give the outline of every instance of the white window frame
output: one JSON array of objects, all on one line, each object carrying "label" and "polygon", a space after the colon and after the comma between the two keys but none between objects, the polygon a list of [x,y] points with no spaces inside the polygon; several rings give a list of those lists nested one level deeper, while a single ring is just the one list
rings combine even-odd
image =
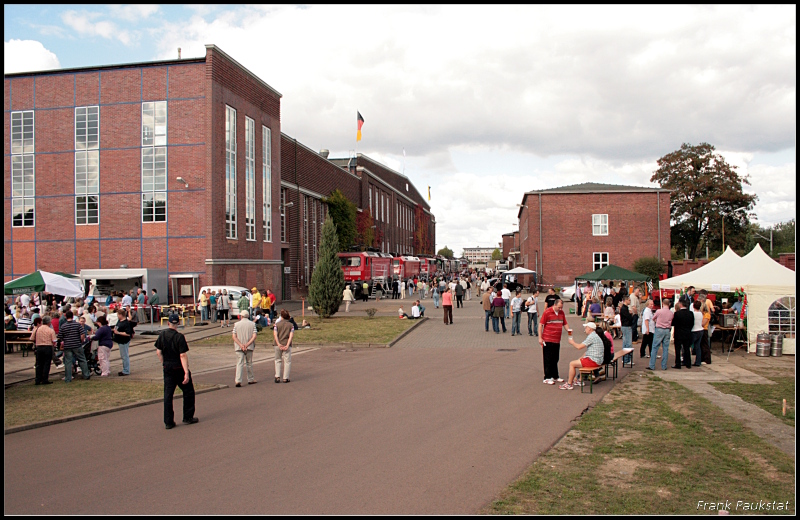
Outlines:
[{"label": "white window frame", "polygon": [[[76,151],[75,154],[75,225],[99,225],[99,150],[91,150],[89,151]],[[93,161],[97,168],[96,177],[94,182],[90,184],[90,166]],[[95,211],[89,212],[90,203],[90,199],[94,199]]]},{"label": "white window frame", "polygon": [[[95,150],[99,149],[99,106],[84,106],[75,108],[75,150]],[[94,134],[95,139],[90,141],[91,134]],[[95,125],[90,124],[94,121]],[[82,118],[83,124],[80,123]],[[82,141],[79,139],[83,137]]]},{"label": "white window frame", "polygon": [[[35,112],[32,110],[11,112],[11,133],[10,137],[12,154],[11,159],[11,180],[12,188],[11,221],[12,227],[35,227],[36,223],[35,196],[36,175],[35,160]],[[26,215],[31,210],[33,219],[26,223]],[[29,163],[30,181],[26,181],[26,170]],[[18,213],[21,218],[15,218]]]},{"label": "white window frame", "polygon": [[[167,101],[151,101],[142,103],[141,108],[141,139],[141,206],[140,216],[142,224],[151,223],[166,223],[168,219],[167,202],[167,183],[169,174],[167,140],[168,112]],[[158,203],[163,201],[163,211],[157,211],[157,207],[162,206]],[[151,205],[145,206],[148,200],[152,201]],[[161,172],[160,164],[163,164],[163,176]],[[99,157],[98,159],[98,173],[99,171]]]},{"label": "white window frame", "polygon": [[235,240],[238,239],[237,223],[237,207],[236,162],[237,147],[236,136],[236,109],[226,105],[225,120],[225,152],[226,156],[225,171],[225,191],[226,195],[225,206],[225,234],[227,239]]},{"label": "white window frame", "polygon": [[245,194],[246,198],[245,233],[246,241],[256,241],[255,202],[255,121],[249,117],[245,116]]},{"label": "white window frame", "polygon": [[[609,257],[609,252],[593,252],[593,260],[592,258],[593,266],[593,271],[600,269],[610,264]],[[605,260],[603,260],[603,255],[605,255]]]},{"label": "white window frame", "polygon": [[[167,146],[167,126],[168,122],[167,105],[167,101],[156,101],[152,102],[142,102],[142,146]],[[158,112],[163,109],[163,118]]]},{"label": "white window frame", "polygon": [[309,197],[304,195],[303,198],[303,216],[304,222],[303,226],[304,244],[304,259],[305,285],[309,285],[309,277],[310,273],[309,264],[309,241],[308,236],[309,232],[308,209],[308,205]]},{"label": "white window frame", "polygon": [[592,232],[593,236],[608,236],[608,214],[592,214]]},{"label": "white window frame", "polygon": [[281,196],[280,207],[281,229],[281,242],[283,243],[287,242],[286,223],[286,189],[282,187],[280,192]]},{"label": "white window frame", "polygon": [[317,199],[312,199],[312,212],[313,234],[313,263],[315,267],[318,259],[318,237],[317,214],[317,207],[318,203]]},{"label": "white window frame", "polygon": [[262,125],[262,210],[263,214],[262,223],[264,239],[265,242],[272,242],[272,228],[271,213],[272,191],[271,162],[271,129]]}]

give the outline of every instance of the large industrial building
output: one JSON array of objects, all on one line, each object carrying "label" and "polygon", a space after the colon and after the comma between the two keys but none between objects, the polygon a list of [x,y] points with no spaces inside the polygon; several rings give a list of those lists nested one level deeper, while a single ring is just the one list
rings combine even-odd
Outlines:
[{"label": "large industrial building", "polygon": [[216,284],[271,288],[282,299],[292,299],[305,292],[315,262],[326,208],[323,199],[338,187],[361,210],[370,208],[384,234],[386,251],[416,254],[435,250],[435,221],[428,205],[406,177],[364,156],[330,160],[281,133],[281,94],[214,45],[207,45],[205,57],[4,75],[5,156],[4,169],[4,281],[38,270],[78,273],[83,269],[165,269],[170,279],[170,301],[186,302],[196,296],[185,288]]}]

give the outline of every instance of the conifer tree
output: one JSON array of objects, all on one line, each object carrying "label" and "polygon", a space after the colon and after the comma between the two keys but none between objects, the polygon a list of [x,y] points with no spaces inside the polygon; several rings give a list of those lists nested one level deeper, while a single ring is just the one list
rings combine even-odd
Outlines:
[{"label": "conifer tree", "polygon": [[328,318],[336,313],[343,300],[344,274],[337,254],[339,249],[339,241],[337,235],[336,226],[331,218],[327,218],[322,228],[322,238],[319,253],[319,257],[311,278],[309,289],[309,302],[317,314],[323,318]]}]

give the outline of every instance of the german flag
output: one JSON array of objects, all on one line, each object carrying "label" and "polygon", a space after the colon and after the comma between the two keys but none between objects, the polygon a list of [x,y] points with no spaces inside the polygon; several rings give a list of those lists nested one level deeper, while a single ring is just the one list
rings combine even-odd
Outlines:
[{"label": "german flag", "polygon": [[357,142],[361,140],[362,136],[361,130],[364,122],[364,120],[361,114],[357,110]]}]

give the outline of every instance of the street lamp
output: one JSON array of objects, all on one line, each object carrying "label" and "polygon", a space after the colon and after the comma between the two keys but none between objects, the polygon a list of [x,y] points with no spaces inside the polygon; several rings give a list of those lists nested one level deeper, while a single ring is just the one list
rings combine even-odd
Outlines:
[{"label": "street lamp", "polygon": [[[722,218],[722,248],[723,254],[725,251],[724,226],[725,216],[723,213]],[[730,213],[734,213],[742,211],[746,212],[747,208],[744,207],[740,207]]]},{"label": "street lamp", "polygon": [[[770,229],[770,236],[768,239],[770,242],[770,256],[772,256],[773,250],[773,229]],[[768,238],[758,233],[753,232],[753,235],[764,239]]]}]

